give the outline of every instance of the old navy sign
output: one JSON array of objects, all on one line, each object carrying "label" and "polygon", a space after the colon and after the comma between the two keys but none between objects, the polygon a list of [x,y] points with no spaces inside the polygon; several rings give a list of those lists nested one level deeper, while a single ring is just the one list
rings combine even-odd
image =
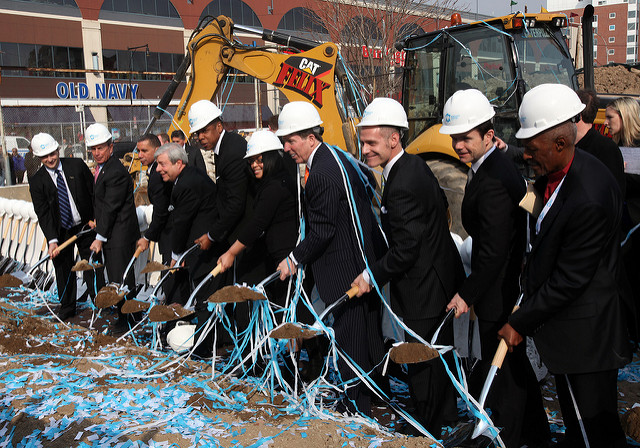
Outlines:
[{"label": "old navy sign", "polygon": [[292,56],[281,64],[280,71],[273,85],[297,92],[314,103],[319,108],[323,108],[323,91],[329,88],[330,84],[325,82],[320,78],[330,73],[333,67],[332,65],[326,62],[305,57],[297,56]]},{"label": "old navy sign", "polygon": [[[112,100],[125,99],[129,98],[129,91],[131,99],[137,99],[138,84],[114,83],[100,83],[95,85],[95,99],[107,99]],[[87,84],[83,82],[76,83],[72,82],[67,83],[59,82],[56,86],[56,94],[59,99],[89,99],[89,88]]]}]

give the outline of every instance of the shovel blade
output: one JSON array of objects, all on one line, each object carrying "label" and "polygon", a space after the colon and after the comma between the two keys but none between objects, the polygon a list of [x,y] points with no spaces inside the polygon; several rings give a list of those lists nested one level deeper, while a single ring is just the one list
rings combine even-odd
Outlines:
[{"label": "shovel blade", "polygon": [[149,320],[152,322],[169,322],[185,318],[195,314],[195,310],[191,308],[184,308],[181,304],[175,304],[168,305],[155,305],[149,312]]},{"label": "shovel blade", "polygon": [[476,422],[459,423],[452,431],[442,442],[442,446],[445,448],[486,448],[490,446],[493,440],[485,436],[481,436],[476,438],[473,438],[474,429],[476,428]]},{"label": "shovel blade", "polygon": [[123,305],[121,311],[124,314],[132,314],[138,312],[145,311],[150,308],[150,303],[132,299],[126,301]]},{"label": "shovel blade", "polygon": [[269,337],[276,339],[309,339],[318,336],[322,332],[318,329],[312,328],[305,326],[300,325],[293,323],[285,323],[284,325],[271,331]]}]

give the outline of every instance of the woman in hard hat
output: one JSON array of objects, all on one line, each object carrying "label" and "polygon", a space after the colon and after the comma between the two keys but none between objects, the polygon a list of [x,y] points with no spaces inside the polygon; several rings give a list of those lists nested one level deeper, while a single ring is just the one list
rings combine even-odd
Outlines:
[{"label": "woman in hard hat", "polygon": [[[293,181],[285,173],[281,152],[283,145],[275,134],[268,130],[262,130],[254,133],[249,140],[247,153],[245,158],[253,175],[249,193],[253,204],[253,210],[241,225],[237,240],[232,245],[219,259],[223,272],[232,266],[236,257],[247,248],[242,260],[247,274],[243,281],[257,283],[262,277],[276,270],[279,261],[285,258],[295,246],[298,234],[296,204]],[[269,298],[280,304],[284,304],[283,290]],[[285,283],[274,284],[276,290]]]}]

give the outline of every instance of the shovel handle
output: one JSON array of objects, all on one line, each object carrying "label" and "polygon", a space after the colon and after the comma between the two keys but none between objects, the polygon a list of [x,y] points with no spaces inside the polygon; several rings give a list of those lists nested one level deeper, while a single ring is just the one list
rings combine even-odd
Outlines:
[{"label": "shovel handle", "polygon": [[350,299],[357,295],[359,291],[359,287],[358,286],[354,286],[351,288],[345,293],[348,297]]},{"label": "shovel handle", "polygon": [[134,257],[136,260],[139,256],[143,251],[143,249],[139,247],[138,247],[134,253],[133,257]]},{"label": "shovel handle", "polygon": [[19,227],[20,227],[20,220],[18,220],[17,225],[14,227],[13,227],[11,235],[11,241],[14,241]]},{"label": "shovel handle", "polygon": [[28,224],[26,224],[21,230],[20,235],[18,240],[19,246],[24,241],[24,237],[27,229],[28,228]]},{"label": "shovel handle", "polygon": [[[497,350],[491,363],[491,365],[496,367],[500,369],[508,351],[508,347],[506,341],[503,339],[501,339]],[[521,299],[519,299],[517,304],[514,307],[511,314],[513,314],[519,308],[519,304]]]},{"label": "shovel handle", "polygon": [[13,216],[12,215],[9,219],[9,221],[4,230],[3,235],[3,242],[4,240],[8,234],[10,228],[13,220]]},{"label": "shovel handle", "polygon": [[212,277],[216,277],[220,273],[222,269],[222,265],[220,264],[218,264],[210,273],[210,274]]},{"label": "shovel handle", "polygon": [[27,240],[27,246],[31,246],[33,239],[35,235],[36,225],[37,227],[37,222],[33,222],[32,226],[31,226]]},{"label": "shovel handle", "polygon": [[64,249],[66,248],[75,242],[75,241],[79,238],[75,235],[68,239],[56,248],[55,253],[56,255]]}]

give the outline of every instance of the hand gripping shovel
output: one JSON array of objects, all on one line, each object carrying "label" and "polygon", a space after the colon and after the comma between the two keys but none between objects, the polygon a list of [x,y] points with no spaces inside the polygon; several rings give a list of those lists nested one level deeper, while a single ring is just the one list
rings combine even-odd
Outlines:
[{"label": "hand gripping shovel", "polygon": [[184,307],[181,305],[176,303],[169,305],[157,305],[151,308],[149,312],[149,320],[152,322],[168,322],[185,318],[195,314],[195,309],[193,306],[196,295],[203,286],[210,280],[218,275],[221,271],[222,266],[219,263],[211,272],[207,274],[201,282],[197,286],[191,294],[186,305]]},{"label": "hand gripping shovel", "polygon": [[317,321],[311,327],[304,324],[287,322],[271,331],[270,336],[271,338],[282,339],[310,339],[322,333],[322,320],[332,311],[343,303],[357,295],[359,291],[358,286],[354,286],[342,296],[326,308],[319,316]]},{"label": "hand gripping shovel", "polygon": [[[12,278],[16,279],[21,283],[16,286],[24,285],[26,286],[35,281],[33,273],[34,273],[35,269],[47,261],[51,257],[48,253],[32,266],[27,272],[19,271],[13,273],[9,275],[7,274],[0,276],[0,284],[6,281],[9,281],[8,278]],[[65,249],[78,239],[78,237],[93,230],[85,225],[79,233],[71,237],[56,248],[56,254]]]},{"label": "hand gripping shovel", "polygon": [[[488,432],[490,428],[485,419],[480,418],[475,422],[464,423],[457,426],[441,444],[446,448],[468,447],[472,446],[476,448],[485,447],[489,445],[495,437]],[[480,394],[479,403],[480,407],[483,408],[492,384],[505,358],[508,351],[508,347],[504,339],[501,339],[491,364],[491,366]],[[523,297],[521,293],[512,311],[512,313],[518,309]],[[483,434],[485,437],[480,438]]]},{"label": "hand gripping shovel", "polygon": [[[146,270],[151,264],[154,270],[149,270],[146,272],[159,272],[166,271],[157,283],[149,296],[149,300],[146,301],[133,299],[127,300],[123,305],[121,311],[125,314],[129,314],[147,310],[151,305],[151,301],[155,299],[161,286],[167,278],[179,269],[184,269],[180,266],[187,255],[200,247],[197,243],[185,251],[177,260],[173,268],[154,262],[149,262],[145,268]],[[157,269],[157,265],[162,266],[162,269]],[[141,273],[145,273],[144,269]]]},{"label": "hand gripping shovel", "polygon": [[281,272],[278,270],[264,279],[258,284],[252,288],[244,286],[233,285],[223,287],[217,291],[208,298],[208,301],[214,303],[233,303],[264,300],[267,299],[263,294],[259,292],[263,287],[277,279]]},{"label": "hand gripping shovel", "polygon": [[136,260],[143,251],[141,248],[137,248],[133,255],[124,272],[121,284],[112,283],[101,288],[96,295],[95,302],[97,308],[103,309],[117,304],[124,299],[125,294],[129,292],[129,290],[125,283],[128,274]]},{"label": "hand gripping shovel", "polygon": [[428,361],[439,357],[439,352],[433,347],[436,343],[439,334],[444,326],[450,322],[455,315],[455,308],[451,308],[446,314],[437,328],[432,337],[429,344],[424,344],[417,342],[405,342],[393,346],[389,353],[390,359],[397,364],[413,364]]}]

